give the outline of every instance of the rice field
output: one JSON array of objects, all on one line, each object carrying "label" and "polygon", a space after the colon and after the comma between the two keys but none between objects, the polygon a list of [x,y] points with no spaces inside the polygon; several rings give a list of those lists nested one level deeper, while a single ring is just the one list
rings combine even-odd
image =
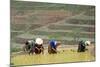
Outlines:
[{"label": "rice field", "polygon": [[62,63],[77,62],[90,61],[94,61],[95,59],[94,55],[92,53],[94,52],[90,53],[92,52],[89,50],[85,52],[78,53],[76,49],[77,48],[71,49],[60,48],[59,52],[56,54],[48,54],[46,51],[48,50],[46,49],[44,54],[34,55],[36,54],[30,55],[27,54],[17,55],[11,58],[11,62],[14,66],[19,65],[31,65],[34,64],[32,65],[43,64],[47,64],[58,63]]}]

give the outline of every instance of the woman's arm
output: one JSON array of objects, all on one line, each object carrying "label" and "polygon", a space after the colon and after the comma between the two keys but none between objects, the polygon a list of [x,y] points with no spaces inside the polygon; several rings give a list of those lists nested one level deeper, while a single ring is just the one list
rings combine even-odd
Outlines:
[{"label": "woman's arm", "polygon": [[57,52],[57,50],[53,48],[51,49],[56,52]]}]

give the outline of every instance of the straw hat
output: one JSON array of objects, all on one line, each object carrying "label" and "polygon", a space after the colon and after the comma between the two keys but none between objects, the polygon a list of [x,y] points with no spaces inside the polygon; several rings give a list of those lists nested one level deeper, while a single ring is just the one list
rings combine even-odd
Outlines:
[{"label": "straw hat", "polygon": [[43,40],[40,38],[36,38],[35,43],[39,45],[43,44]]}]

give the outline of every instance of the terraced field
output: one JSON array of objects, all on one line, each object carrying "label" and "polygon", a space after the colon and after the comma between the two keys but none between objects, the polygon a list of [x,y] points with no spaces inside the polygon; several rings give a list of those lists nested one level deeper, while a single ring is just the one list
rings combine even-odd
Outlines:
[{"label": "terraced field", "polygon": [[[95,40],[95,9],[94,11],[95,7],[93,6],[88,6],[76,5],[72,5],[68,4],[68,5],[63,4],[57,5],[59,4],[50,4],[40,3],[25,2],[21,2],[15,1],[17,2],[11,1],[13,2],[11,8],[11,42],[14,42],[20,44],[24,44],[25,41],[29,39],[36,39],[34,38],[39,37],[43,38],[45,43],[43,44],[47,44],[48,42],[48,40],[53,39],[51,38],[56,39],[62,41],[63,44],[70,45],[71,43],[69,42],[75,42],[77,40],[83,39],[84,40],[91,40],[94,44]],[[40,5],[42,4],[42,6]],[[64,44],[63,42],[64,40]],[[78,43],[74,43],[76,44]],[[20,48],[20,45],[19,46]]]},{"label": "terraced field", "polygon": [[[62,45],[77,45],[79,40],[89,40],[93,42],[91,43],[95,45],[95,7],[93,6],[78,5],[62,4],[54,4],[44,3],[30,2],[12,1],[13,3],[11,5],[11,49],[12,47],[11,52],[15,51],[13,52],[21,51],[24,44],[26,40],[33,39],[38,38],[36,37],[41,37],[44,41],[44,46],[47,48],[48,41],[51,39],[55,39],[59,41],[61,41]],[[17,61],[14,57],[15,61],[13,59],[12,61],[16,63]],[[68,62],[72,62],[70,61],[66,60],[64,61]],[[88,57],[90,61],[91,60],[94,58],[91,59]],[[79,60],[74,60],[77,61],[81,61]],[[61,56],[63,54],[62,52]],[[84,54],[85,55],[89,53]],[[61,54],[57,55],[60,56],[60,55]],[[44,61],[43,65],[45,63]],[[69,54],[71,53],[70,51]],[[75,54],[74,52],[73,54]],[[89,56],[91,55],[87,55]],[[62,58],[61,60],[63,60]],[[85,61],[84,59],[83,61]],[[57,63],[59,63],[58,61]],[[17,64],[19,64],[18,62]],[[29,64],[31,64],[30,62]],[[42,64],[41,62],[40,64]]]}]

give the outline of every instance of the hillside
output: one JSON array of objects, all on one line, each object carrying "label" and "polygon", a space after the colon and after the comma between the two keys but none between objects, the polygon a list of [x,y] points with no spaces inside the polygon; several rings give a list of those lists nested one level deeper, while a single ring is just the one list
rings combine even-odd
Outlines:
[{"label": "hillside", "polygon": [[93,42],[91,43],[95,43],[95,8],[94,6],[78,5],[63,4],[47,3],[30,2],[12,1],[14,3],[11,3],[11,47],[14,48],[17,46],[18,48],[23,45],[25,41],[30,39],[34,39],[38,37],[40,37],[44,39],[44,44],[46,45],[50,39],[54,39],[58,40],[62,42],[62,44],[67,45],[72,45],[77,44],[77,41],[82,40],[89,40]]}]

